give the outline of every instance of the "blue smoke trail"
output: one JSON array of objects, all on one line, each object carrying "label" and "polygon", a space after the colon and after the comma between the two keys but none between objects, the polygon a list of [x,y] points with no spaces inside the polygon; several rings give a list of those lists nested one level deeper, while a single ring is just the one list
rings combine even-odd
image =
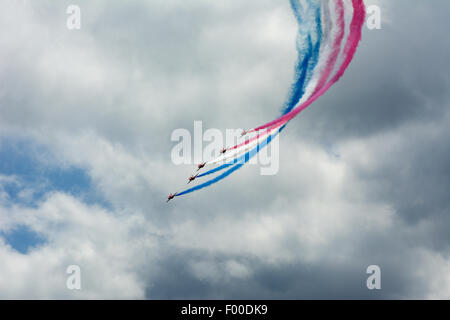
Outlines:
[{"label": "blue smoke trail", "polygon": [[272,136],[270,136],[256,147],[250,151],[238,158],[239,159],[234,162],[238,162],[234,166],[220,175],[206,182],[177,194],[176,196],[181,196],[207,187],[215,183],[216,183],[230,175],[232,173],[239,169],[252,158],[257,154],[258,154],[260,150],[269,144],[273,138],[274,138],[284,129],[285,125],[284,125]]},{"label": "blue smoke trail", "polygon": [[226,163],[216,168],[210,170],[204,173],[198,175],[199,178],[205,176],[215,173],[233,165],[233,163]]},{"label": "blue smoke trail", "polygon": [[[322,36],[321,13],[321,8],[320,1],[316,0],[308,0],[308,5],[307,16],[315,15],[315,28],[314,32],[317,36],[314,43],[311,34],[311,29],[303,26],[304,12],[299,0],[290,0],[293,11],[299,24],[299,34],[297,40],[297,51],[299,52],[298,61],[296,65],[295,81],[292,87],[290,96],[283,110],[283,114],[290,112],[304,95],[306,87],[311,78],[319,59]],[[267,139],[245,154],[229,163],[226,163],[216,168],[199,175],[198,177],[206,176],[223,170],[231,166],[232,167],[220,175],[199,185],[186,190],[177,194],[179,196],[194,192],[212,185],[224,179],[239,169],[258,153],[261,149],[265,147],[286,127],[285,123],[274,136],[269,136]],[[306,51],[300,46],[306,42],[307,44]]]},{"label": "blue smoke trail", "polygon": [[304,93],[304,86],[309,68],[308,68],[312,54],[312,41],[310,35],[307,38],[308,47],[307,45],[307,53],[305,57],[297,62],[296,71],[296,80],[293,85],[291,89],[290,97],[283,107],[282,113],[285,114],[291,111],[300,100]]},{"label": "blue smoke trail", "polygon": [[[307,33],[305,29],[311,32],[310,28],[308,28],[307,23],[303,23],[298,0],[291,0],[291,6],[295,13],[299,26],[299,30],[297,42],[298,59],[295,70],[295,80],[292,86],[290,96],[283,109],[282,113],[285,114],[291,111],[296,106],[303,96],[307,86],[313,74],[315,68],[318,62],[322,38],[321,15],[321,5],[317,2],[309,2],[306,14],[307,16],[314,15],[315,21],[314,33],[317,34],[317,38],[314,44],[310,33]],[[306,51],[301,46],[307,42]]]}]

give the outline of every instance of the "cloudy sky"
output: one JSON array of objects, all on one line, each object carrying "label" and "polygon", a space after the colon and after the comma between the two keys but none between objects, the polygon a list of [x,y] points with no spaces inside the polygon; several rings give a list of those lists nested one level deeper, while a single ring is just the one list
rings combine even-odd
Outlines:
[{"label": "cloudy sky", "polygon": [[[193,130],[194,120],[202,120],[204,128],[247,128],[275,118],[288,94],[296,58],[295,44],[297,25],[287,0],[249,0],[45,1],[1,0],[0,26],[0,298],[122,298],[129,299],[242,298],[263,299],[348,298],[450,298],[450,94],[448,1],[434,0],[432,5],[426,0],[366,1],[382,6],[382,30],[364,30],[362,44],[343,79],[289,125],[280,137],[280,169],[277,175],[261,176],[257,165],[247,166],[220,184],[165,204],[166,196],[184,184],[194,165],[173,165],[171,133],[178,128]],[[66,267],[75,264],[81,267],[82,290],[66,289]],[[377,264],[381,268],[382,290],[366,289],[366,267]],[[68,30],[66,8],[75,1],[81,8],[81,30]]]}]

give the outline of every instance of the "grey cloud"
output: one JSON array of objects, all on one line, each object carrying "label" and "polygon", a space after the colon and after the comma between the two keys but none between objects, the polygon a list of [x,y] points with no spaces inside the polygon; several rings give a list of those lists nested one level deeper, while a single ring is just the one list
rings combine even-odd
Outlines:
[{"label": "grey cloud", "polygon": [[[290,124],[281,137],[280,174],[263,178],[255,166],[246,167],[222,183],[165,205],[163,197],[185,182],[183,178],[193,170],[192,166],[175,167],[169,160],[171,131],[177,127],[192,128],[193,120],[204,119],[204,127],[248,127],[276,116],[288,92],[295,60],[295,35],[278,32],[297,29],[288,4],[268,0],[218,2],[188,1],[98,1],[80,2],[83,11],[83,27],[79,33],[68,33],[64,28],[66,2],[40,1],[32,4],[32,14],[17,13],[18,17],[30,18],[28,28],[34,32],[20,32],[21,21],[1,20],[11,28],[2,28],[1,37],[6,43],[1,56],[9,58],[0,75],[6,86],[0,93],[2,134],[29,134],[47,143],[63,160],[85,166],[97,187],[114,205],[113,215],[134,213],[153,226],[158,245],[138,249],[135,238],[146,238],[143,230],[131,240],[125,238],[137,253],[148,249],[149,258],[130,261],[130,267],[144,283],[145,298],[358,298],[362,299],[448,297],[450,285],[442,274],[448,273],[449,183],[450,179],[448,66],[447,1],[396,1],[389,4],[391,22],[378,31],[364,31],[364,39],[347,73],[329,92]],[[376,293],[365,288],[366,266],[378,263],[382,268],[382,290]],[[275,36],[266,33],[267,19],[272,19]],[[242,267],[243,275],[233,274],[232,262]],[[442,292],[433,288],[434,281],[443,281]],[[76,72],[80,69],[89,74],[88,79]]]}]

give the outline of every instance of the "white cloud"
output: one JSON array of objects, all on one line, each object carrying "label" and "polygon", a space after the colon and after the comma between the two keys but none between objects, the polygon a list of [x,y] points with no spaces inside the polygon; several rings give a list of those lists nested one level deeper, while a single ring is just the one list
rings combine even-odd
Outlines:
[{"label": "white cloud", "polygon": [[[21,254],[3,242],[0,246],[0,255],[2,262],[0,269],[0,290],[2,298],[115,298],[145,298],[145,284],[139,276],[137,266],[144,262],[142,258],[151,256],[154,252],[155,240],[151,233],[152,228],[141,215],[128,212],[110,212],[97,206],[88,206],[65,194],[56,193],[51,195],[35,209],[16,206],[10,208],[0,207],[0,219],[11,228],[17,225],[25,225],[45,238],[47,243],[30,250],[27,254]],[[81,266],[82,291],[71,291],[66,288],[66,268],[73,264]],[[141,232],[140,237],[134,236]]]}]

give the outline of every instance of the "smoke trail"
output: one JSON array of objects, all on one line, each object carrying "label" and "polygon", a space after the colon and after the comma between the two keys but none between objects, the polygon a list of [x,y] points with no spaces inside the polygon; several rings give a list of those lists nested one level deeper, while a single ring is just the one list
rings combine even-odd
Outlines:
[{"label": "smoke trail", "polygon": [[[284,106],[282,114],[290,112],[297,103],[301,100],[305,93],[305,88],[311,79],[319,60],[319,56],[323,35],[321,23],[321,7],[319,3],[315,1],[308,1],[308,7],[305,13],[298,0],[291,0],[290,3],[299,24],[299,30],[297,40],[298,61],[295,70],[295,81],[291,89],[290,97]],[[258,135],[242,143],[226,149],[228,151],[237,149],[250,143],[259,138]],[[310,16],[314,16],[314,27],[311,29],[309,20]],[[316,38],[314,45],[312,37]],[[331,25],[328,18],[327,25]],[[273,130],[276,126],[273,127],[268,130]],[[328,36],[328,31],[324,34]],[[269,134],[269,131],[263,134]]]},{"label": "smoke trail", "polygon": [[[245,160],[245,155],[238,157],[241,154],[246,152],[254,146],[247,146],[247,148],[243,150],[239,153],[232,155],[231,158],[235,158],[234,159],[216,168],[212,169],[197,176],[198,178],[212,174],[222,170],[231,166],[234,164],[242,162]],[[256,148],[253,150],[257,150],[258,153],[260,149],[258,149],[263,142],[268,139],[267,138],[268,134],[267,134],[263,136],[257,141],[257,143]],[[226,160],[225,156],[224,158],[219,159],[211,162],[209,163],[212,164],[217,163]],[[276,129],[280,129],[281,126],[276,128]],[[274,130],[270,135],[274,134]]]},{"label": "smoke trail", "polygon": [[210,165],[219,163],[228,159],[236,157],[246,151],[252,148],[256,145],[262,142],[268,135],[273,133],[273,131],[279,129],[281,125],[273,127],[261,134],[258,133],[258,135],[249,140],[245,141],[246,142],[236,146],[239,147],[235,149],[231,148],[226,150],[230,150],[225,153],[225,154],[205,163],[205,165]]},{"label": "smoke trail", "polygon": [[337,72],[327,84],[321,88],[312,96],[307,101],[281,117],[258,127],[251,130],[252,131],[258,131],[272,126],[278,123],[289,121],[310,105],[322,95],[335,83],[342,77],[353,58],[361,38],[362,27],[365,17],[365,10],[363,0],[352,0],[352,2],[354,13],[350,27],[350,32],[344,51],[344,59],[343,63]]},{"label": "smoke trail", "polygon": [[212,169],[197,176],[198,178],[213,174],[231,166],[235,163],[232,162],[230,163],[226,163],[216,168]]},{"label": "smoke trail", "polygon": [[[304,30],[299,27],[299,36],[297,40],[297,51],[300,52],[296,69],[296,81],[293,87],[290,98],[286,104],[285,113],[289,112],[304,95],[305,88],[312,76],[314,69],[318,62],[322,37],[321,14],[321,7],[315,0],[308,0],[308,11],[305,19],[299,0],[291,0],[291,6],[300,26],[303,26]],[[273,135],[269,135],[268,139],[244,155],[231,162],[222,165],[197,176],[198,178],[216,173],[230,167],[237,162],[233,167],[222,174],[200,185],[177,194],[179,196],[199,190],[209,186],[222,180],[241,167],[251,158],[255,155],[264,147],[270,143]],[[303,55],[301,36],[306,36],[307,40],[307,52]],[[312,31],[307,19],[311,17],[312,12],[314,16],[315,26]],[[249,143],[249,141],[228,149],[236,149]],[[284,129],[284,125],[276,131],[273,136],[277,135]],[[315,33],[315,42],[313,46],[312,33]],[[271,129],[265,134],[272,134]],[[259,138],[257,137],[250,140],[252,141]]]},{"label": "smoke trail", "polygon": [[227,148],[226,150],[229,151],[238,149],[243,146],[247,145],[259,139],[260,137],[268,134],[276,128],[278,126],[273,126],[275,127],[270,128],[266,131],[263,133],[259,133],[255,136],[250,139],[248,139],[244,142],[236,145],[232,147]]},{"label": "smoke trail", "polygon": [[284,126],[279,129],[279,131],[268,137],[267,140],[262,143],[241,157],[237,160],[235,165],[231,168],[220,175],[206,182],[199,185],[186,190],[179,193],[175,196],[181,196],[210,186],[216,183],[225,178],[234,172],[239,169],[259,152],[263,148],[269,144],[273,138],[277,136],[284,128]]},{"label": "smoke trail", "polygon": [[[257,136],[246,142],[226,150],[235,149],[236,156],[249,148],[256,141],[258,145],[253,149],[232,161],[199,175],[200,177],[212,174],[228,168],[224,173],[206,182],[177,194],[178,197],[207,187],[225,178],[240,168],[271,142],[273,137],[277,136],[285,127],[287,123],[316,100],[341,78],[351,62],[361,39],[362,26],[365,18],[365,9],[363,0],[352,0],[353,14],[348,37],[342,54],[344,58],[341,65],[332,78],[328,80],[333,71],[341,50],[341,44],[345,35],[344,0],[335,0],[335,11],[336,21],[332,39],[331,49],[327,48],[331,22],[329,14],[329,4],[328,0],[324,12],[326,26],[322,31],[321,18],[321,7],[313,0],[308,0],[307,18],[314,10],[315,27],[310,27],[300,4],[299,0],[291,0],[291,6],[299,23],[299,33],[297,41],[298,59],[296,66],[295,81],[281,117],[249,131],[252,132],[269,128],[265,133]],[[268,135],[267,139],[260,144],[259,138]],[[322,60],[325,66],[321,65]],[[302,102],[303,98],[307,101]],[[229,157],[225,156],[222,160]]]},{"label": "smoke trail", "polygon": [[334,68],[341,49],[341,44],[345,35],[345,28],[344,9],[344,5],[343,0],[336,0],[335,4],[336,8],[337,24],[336,22],[337,30],[337,35],[332,45],[332,49],[327,61],[325,65],[325,69],[322,74],[317,84],[317,86],[313,94],[317,93],[318,90],[323,87],[330,76]]},{"label": "smoke trail", "polygon": [[[304,36],[305,32],[301,30],[305,28],[311,29],[308,23],[300,23],[303,21],[299,21],[299,30],[297,50],[299,54],[296,70],[296,79],[291,90],[291,95],[284,107],[282,114],[285,114],[291,111],[304,95],[306,86],[309,82],[312,76],[319,59],[319,54],[322,41],[321,11],[321,7],[318,2],[310,1],[308,3],[308,9],[306,13],[309,16],[313,15],[315,23],[312,32],[311,31],[306,35],[307,51],[306,55],[304,55],[300,44],[305,42]],[[298,6],[298,1],[291,0],[291,6],[295,11]],[[312,36],[316,37],[314,45]]]}]

